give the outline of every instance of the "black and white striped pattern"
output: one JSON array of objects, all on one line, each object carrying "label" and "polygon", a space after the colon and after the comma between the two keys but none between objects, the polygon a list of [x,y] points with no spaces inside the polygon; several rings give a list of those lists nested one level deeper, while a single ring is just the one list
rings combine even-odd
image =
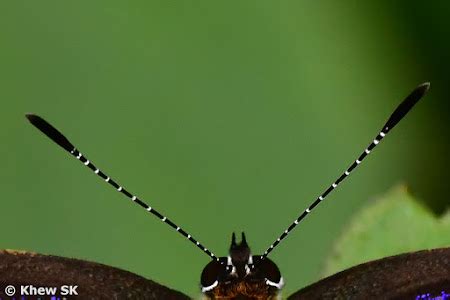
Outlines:
[{"label": "black and white striped pattern", "polygon": [[420,85],[397,107],[379,133],[366,149],[362,153],[338,179],[333,183],[307,208],[300,215],[270,246],[260,258],[263,259],[296,227],[304,218],[340,184],[343,180],[347,178],[350,174],[367,156],[381,141],[387,134],[409,111],[423,96],[429,88],[430,84],[428,83],[424,83]]},{"label": "black and white striped pattern", "polygon": [[216,256],[193,237],[169,219],[128,191],[100,170],[74,147],[72,143],[54,127],[39,116],[32,114],[27,114],[26,116],[31,123],[46,135],[76,158],[119,192],[123,194],[150,213],[154,215],[162,221],[170,226],[186,238],[214,260],[220,261]]}]

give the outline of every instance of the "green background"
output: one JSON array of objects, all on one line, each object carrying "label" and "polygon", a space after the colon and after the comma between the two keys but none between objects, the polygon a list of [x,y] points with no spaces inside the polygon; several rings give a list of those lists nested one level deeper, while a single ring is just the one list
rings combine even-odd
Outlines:
[{"label": "green background", "polygon": [[261,253],[307,205],[345,169],[372,139],[396,105],[420,82],[432,81],[430,93],[390,135],[361,168],[303,223],[271,256],[281,269],[286,281],[285,296],[319,279],[324,260],[349,217],[365,203],[400,182],[407,182],[414,194],[439,213],[445,210],[448,191],[449,100],[450,5],[445,2],[401,1],[358,2],[354,1],[193,1],[2,1],[0,5],[0,37],[1,165],[0,248],[19,249],[96,261],[128,270],[194,296],[199,294],[198,287],[200,272],[209,259],[183,238],[127,200],[62,151],[26,122],[24,112],[35,112],[46,118],[67,135],[82,152],[106,173],[176,222],[218,255],[226,255],[232,231],[245,231],[254,253]]}]

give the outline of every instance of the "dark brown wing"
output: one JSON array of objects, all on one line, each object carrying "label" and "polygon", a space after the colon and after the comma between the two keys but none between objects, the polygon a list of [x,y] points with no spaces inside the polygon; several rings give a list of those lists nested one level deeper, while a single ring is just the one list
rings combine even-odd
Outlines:
[{"label": "dark brown wing", "polygon": [[288,297],[289,300],[304,299],[424,299],[416,297],[430,293],[430,297],[425,297],[426,300],[432,297],[442,296],[442,292],[450,294],[450,248],[440,248],[442,249],[426,250],[393,256],[373,261],[359,265],[330,276],[302,289]]},{"label": "dark brown wing", "polygon": [[5,289],[6,285],[13,285],[18,293],[20,293],[20,286],[25,284],[40,287],[59,287],[63,285],[77,285],[76,290],[78,294],[74,299],[151,299],[159,300],[161,299],[184,300],[191,299],[180,292],[176,291],[132,273],[112,267],[92,262],[75,259],[25,252],[0,250],[0,299],[11,299],[5,296]]}]

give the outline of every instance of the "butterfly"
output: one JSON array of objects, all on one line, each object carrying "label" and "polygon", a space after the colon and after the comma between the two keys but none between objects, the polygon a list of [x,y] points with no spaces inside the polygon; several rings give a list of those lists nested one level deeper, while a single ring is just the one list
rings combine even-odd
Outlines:
[{"label": "butterfly", "polygon": [[334,190],[349,176],[425,94],[431,85],[427,82],[417,87],[401,102],[388,119],[376,136],[353,163],[291,223],[271,245],[261,254],[254,255],[248,245],[246,236],[242,232],[240,242],[236,242],[236,234],[232,234],[228,256],[217,256],[186,231],[167,217],[130,192],[98,168],[69,141],[64,135],[48,122],[36,114],[25,115],[32,124],[57,144],[94,172],[98,176],[119,192],[151,214],[155,216],[196,246],[204,253],[209,256],[211,260],[204,268],[200,277],[201,290],[206,299],[277,299],[284,284],[284,280],[278,267],[268,256],[291,232],[301,222]]}]

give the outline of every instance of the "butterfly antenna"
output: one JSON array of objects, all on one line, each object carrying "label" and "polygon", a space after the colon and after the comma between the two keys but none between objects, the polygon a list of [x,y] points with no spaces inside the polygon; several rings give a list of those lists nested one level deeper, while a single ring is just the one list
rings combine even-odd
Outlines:
[{"label": "butterfly antenna", "polygon": [[306,216],[336,188],[343,181],[347,178],[350,174],[367,156],[381,141],[400,121],[425,94],[428,90],[430,86],[430,83],[426,82],[415,88],[395,110],[376,137],[362,153],[338,179],[333,183],[307,208],[299,216],[268,248],[261,257],[261,259],[266,258],[269,253],[273,251],[273,250]]},{"label": "butterfly antenna", "polygon": [[121,193],[143,208],[148,212],[152,214],[171,227],[194,244],[201,250],[214,260],[220,260],[216,256],[193,237],[169,219],[128,191],[100,170],[89,160],[61,133],[54,127],[42,118],[34,114],[26,114],[27,119],[37,128],[41,131],[57,144],[68,152],[114,188]]}]

